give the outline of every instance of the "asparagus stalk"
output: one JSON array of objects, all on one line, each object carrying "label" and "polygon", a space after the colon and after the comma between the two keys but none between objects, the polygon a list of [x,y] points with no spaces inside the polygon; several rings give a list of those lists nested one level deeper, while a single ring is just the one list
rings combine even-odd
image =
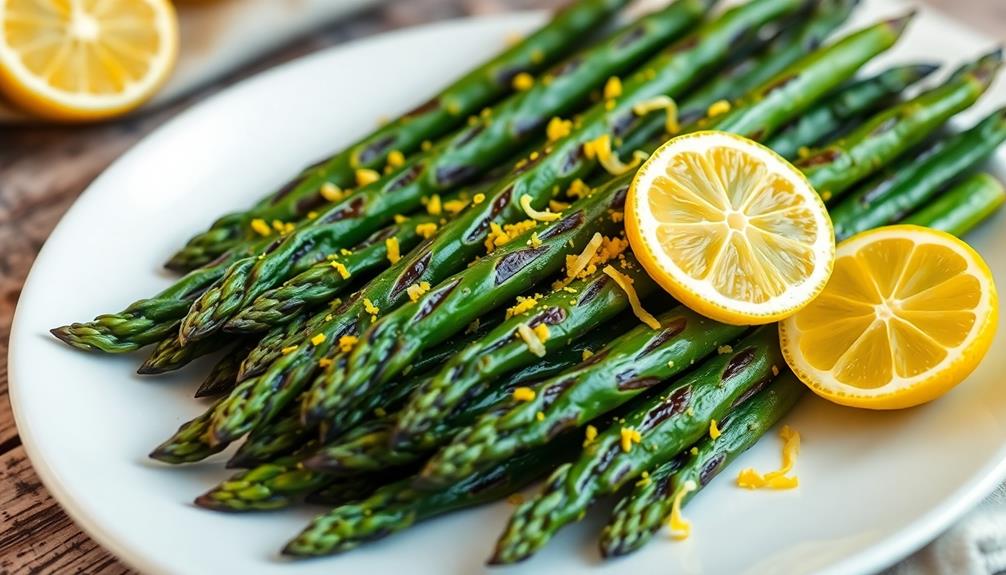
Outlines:
[{"label": "asparagus stalk", "polygon": [[452,83],[427,102],[369,134],[333,156],[307,169],[276,193],[262,199],[250,210],[228,214],[219,219],[207,231],[197,235],[166,264],[170,269],[187,270],[199,266],[254,236],[250,226],[252,220],[293,222],[307,216],[310,211],[320,209],[326,202],[322,189],[327,183],[344,189],[354,186],[356,169],[382,169],[391,153],[410,154],[419,149],[425,141],[434,139],[461,125],[465,118],[513,90],[513,80],[520,73],[535,73],[556,61],[592,30],[607,23],[614,14],[626,4],[628,0],[580,0],[555,16],[551,21],[533,34]]},{"label": "asparagus stalk", "polygon": [[611,518],[601,533],[600,547],[603,557],[626,555],[644,546],[662,526],[669,515],[674,498],[687,482],[691,481],[697,488],[684,494],[682,505],[688,501],[738,456],[752,446],[780,419],[789,411],[801,396],[805,388],[788,369],[766,387],[734,410],[718,425],[721,435],[715,439],[704,437],[692,449],[673,460],[658,466],[649,473],[649,480],[637,485],[617,503]]},{"label": "asparagus stalk", "polygon": [[[481,260],[472,267],[446,280],[437,288],[412,305],[407,305],[384,317],[368,330],[346,361],[333,364],[323,377],[318,380],[307,397],[304,407],[305,417],[323,418],[352,402],[354,397],[393,378],[429,341],[437,341],[445,329],[461,324],[491,308],[498,297],[506,292],[506,284],[492,279],[498,276],[493,262]],[[786,73],[782,76],[791,86],[770,83],[770,93],[757,93],[757,104],[747,108],[741,108],[716,123],[717,128],[744,132],[750,130],[769,131],[810,104],[814,95],[821,94],[822,85],[815,89],[804,89],[803,83],[814,77],[815,67],[802,65],[795,71]],[[863,62],[863,49],[853,50],[846,45],[856,46],[857,42],[851,41],[835,52],[847,58],[837,58],[850,74]],[[544,271],[550,258],[557,260],[562,256],[557,252],[549,255],[543,246],[538,255],[520,247],[521,259],[541,265]],[[611,181],[606,190],[618,189],[610,186],[627,186],[631,175],[623,175]],[[511,278],[521,284],[531,274],[513,273]],[[833,66],[826,74],[834,84],[837,72]],[[871,29],[851,39],[870,38]],[[819,64],[824,58],[819,56],[811,61]],[[503,258],[513,257],[509,252]]]},{"label": "asparagus stalk", "polygon": [[971,128],[941,141],[919,156],[907,158],[858,189],[831,209],[836,237],[839,241],[861,231],[899,220],[912,209],[929,200],[946,184],[981,163],[1006,140],[1006,109],[1000,109],[979,122]]},{"label": "asparagus stalk", "polygon": [[513,563],[527,558],[543,546],[563,526],[579,518],[598,496],[613,493],[646,470],[673,457],[707,433],[713,420],[721,421],[733,407],[741,403],[770,381],[784,364],[779,348],[777,330],[773,325],[759,329],[733,346],[731,351],[716,355],[660,393],[643,400],[619,422],[601,433],[585,447],[579,459],[556,470],[548,480],[542,494],[517,508],[499,541],[490,562],[494,564]]},{"label": "asparagus stalk", "polygon": [[631,69],[643,59],[695,24],[712,0],[678,0],[666,8],[649,15],[550,72],[535,87],[514,96],[494,108],[474,125],[460,132],[429,152],[405,164],[399,171],[348,196],[276,246],[262,259],[248,259],[234,264],[225,277],[196,301],[180,327],[179,337],[182,341],[199,339],[214,332],[257,297],[350,241],[361,233],[380,228],[397,213],[407,212],[418,207],[422,198],[450,190],[493,168],[535,136],[551,117],[569,112],[595,88],[612,76]]},{"label": "asparagus stalk", "polygon": [[[374,279],[355,298],[333,313],[333,318],[309,322],[305,338],[285,347],[297,346],[273,363],[262,375],[242,382],[217,410],[211,441],[224,444],[242,435],[260,422],[267,421],[296,396],[343,336],[360,332],[373,321],[373,310],[389,311],[406,299],[406,288],[422,280],[434,285],[460,269],[484,248],[482,244],[491,223],[503,224],[515,221],[524,213],[517,203],[525,195],[531,196],[532,203],[540,206],[552,193],[591,171],[596,161],[583,155],[583,145],[603,135],[619,135],[613,128],[630,126],[639,118],[633,110],[636,104],[659,94],[674,95],[682,91],[702,73],[722,61],[737,38],[754,33],[762,25],[796,9],[800,3],[794,0],[755,0],[727,12],[719,19],[703,26],[690,38],[678,43],[624,83],[621,97],[614,100],[615,106],[603,103],[588,111],[569,135],[557,141],[510,177],[500,182],[484,201],[470,207],[442,229],[439,234]],[[313,339],[321,344],[308,344]]]},{"label": "asparagus stalk", "polygon": [[886,163],[917,144],[957,113],[973,105],[995,78],[1003,60],[1002,50],[997,50],[961,67],[947,82],[908,101],[877,115],[847,136],[805,158],[796,164],[826,201],[835,200],[854,183],[876,170],[877,165]]},{"label": "asparagus stalk", "polygon": [[340,506],[317,518],[282,550],[285,555],[301,557],[328,555],[348,551],[366,542],[378,539],[407,528],[420,521],[455,510],[474,506],[499,499],[515,492],[546,473],[565,457],[571,447],[567,441],[557,441],[541,449],[518,456],[482,473],[475,474],[440,492],[425,492],[414,489],[408,479],[380,488],[372,497],[358,503]]},{"label": "asparagus stalk", "polygon": [[223,450],[227,445],[212,445],[205,439],[209,430],[213,408],[223,400],[219,399],[207,411],[193,419],[181,425],[179,429],[171,438],[154,449],[148,456],[153,459],[172,464],[178,464],[199,461]]},{"label": "asparagus stalk", "polygon": [[807,112],[785,129],[767,141],[767,145],[785,158],[795,158],[808,142],[815,144],[843,128],[851,120],[886,106],[897,99],[906,89],[933,73],[939,66],[928,64],[915,64],[894,67],[875,76],[851,84]]},{"label": "asparagus stalk", "polygon": [[219,396],[230,392],[236,384],[237,373],[241,362],[253,345],[249,343],[236,345],[222,357],[218,361],[213,367],[210,372],[200,385],[195,393],[196,398]]},{"label": "asparagus stalk", "polygon": [[988,173],[978,173],[967,178],[939,196],[933,201],[905,219],[903,223],[932,227],[962,237],[1001,207],[1006,197],[1002,183]]}]

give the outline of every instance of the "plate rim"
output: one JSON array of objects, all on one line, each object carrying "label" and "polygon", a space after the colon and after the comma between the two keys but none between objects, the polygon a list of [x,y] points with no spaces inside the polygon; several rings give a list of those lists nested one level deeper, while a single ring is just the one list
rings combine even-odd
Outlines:
[{"label": "plate rim", "polygon": [[[528,26],[545,18],[546,11],[517,11],[508,13],[462,17],[384,32],[317,51],[254,74],[192,105],[144,136],[103,170],[83,191],[63,215],[36,256],[22,286],[22,294],[29,292],[37,265],[53,242],[48,241],[64,232],[64,221],[94,196],[85,193],[113,178],[120,167],[133,161],[134,156],[142,156],[148,143],[186,124],[206,108],[251,89],[260,83],[272,82],[273,77],[293,73],[297,68],[343,53],[405,38],[447,32],[453,28],[463,28],[480,22],[501,25]],[[854,573],[885,569],[925,546],[977,505],[1006,479],[1006,447],[999,450],[999,460],[989,459],[983,470],[928,511],[895,532],[852,555],[818,571],[822,574]],[[19,340],[38,334],[26,333],[21,321],[23,296],[19,298],[12,320],[8,351],[8,392],[18,435],[35,472],[46,489],[79,528],[122,562],[145,573],[171,573],[172,569],[134,549],[116,534],[117,530],[91,517],[84,502],[72,495],[37,443],[19,393],[17,348]],[[996,42],[986,34],[960,21],[940,9],[926,5],[920,8],[969,32],[977,43]]]}]

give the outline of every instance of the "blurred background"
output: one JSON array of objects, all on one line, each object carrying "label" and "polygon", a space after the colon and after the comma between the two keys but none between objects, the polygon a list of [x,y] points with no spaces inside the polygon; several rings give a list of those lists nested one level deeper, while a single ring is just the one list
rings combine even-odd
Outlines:
[{"label": "blurred background", "polygon": [[[37,252],[63,213],[97,174],[143,136],[184,109],[248,76],[311,52],[383,32],[440,20],[516,10],[552,9],[566,2],[562,0],[177,0],[180,54],[165,85],[137,110],[125,110],[95,122],[65,124],[36,111],[27,113],[17,106],[0,103],[0,275],[0,458],[0,498],[4,512],[0,518],[0,573],[120,573],[128,570],[83,534],[46,493],[28,463],[14,427],[6,394],[6,350],[11,318],[23,281]],[[1006,0],[918,0],[995,38],[1006,41]]]}]

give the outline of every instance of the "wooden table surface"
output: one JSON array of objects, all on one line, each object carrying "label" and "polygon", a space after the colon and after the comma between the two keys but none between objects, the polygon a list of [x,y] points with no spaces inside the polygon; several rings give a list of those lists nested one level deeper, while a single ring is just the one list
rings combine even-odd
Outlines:
[{"label": "wooden table surface", "polygon": [[[15,428],[7,396],[7,350],[11,318],[26,275],[39,248],[67,208],[94,177],[138,139],[187,106],[222,87],[265,68],[315,50],[390,29],[469,14],[516,8],[541,7],[558,4],[559,0],[398,0],[383,8],[372,10],[333,26],[291,46],[278,54],[243,70],[214,87],[156,113],[116,123],[82,128],[3,128],[0,140],[0,307],[0,499],[0,573],[127,573],[130,569],[110,555],[77,528],[45,490],[32,469]],[[921,0],[1006,42],[1006,0]]]}]

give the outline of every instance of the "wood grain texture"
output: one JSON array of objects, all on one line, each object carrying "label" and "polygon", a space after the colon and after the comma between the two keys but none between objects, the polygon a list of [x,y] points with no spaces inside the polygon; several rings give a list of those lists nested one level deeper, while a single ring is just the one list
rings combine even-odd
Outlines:
[{"label": "wood grain texture", "polygon": [[[32,470],[17,435],[7,397],[7,348],[11,318],[25,277],[39,249],[59,219],[90,181],[134,142],[172,116],[215,91],[256,72],[308,52],[381,31],[441,19],[513,9],[553,7],[564,0],[399,0],[384,8],[360,16],[316,34],[182,102],[152,114],[112,124],[71,128],[45,127],[4,129],[0,145],[0,258],[0,460],[0,573],[59,573],[110,574],[129,573],[129,569],[84,535],[51,499]],[[1006,41],[1006,0],[924,0],[940,10]]]}]

